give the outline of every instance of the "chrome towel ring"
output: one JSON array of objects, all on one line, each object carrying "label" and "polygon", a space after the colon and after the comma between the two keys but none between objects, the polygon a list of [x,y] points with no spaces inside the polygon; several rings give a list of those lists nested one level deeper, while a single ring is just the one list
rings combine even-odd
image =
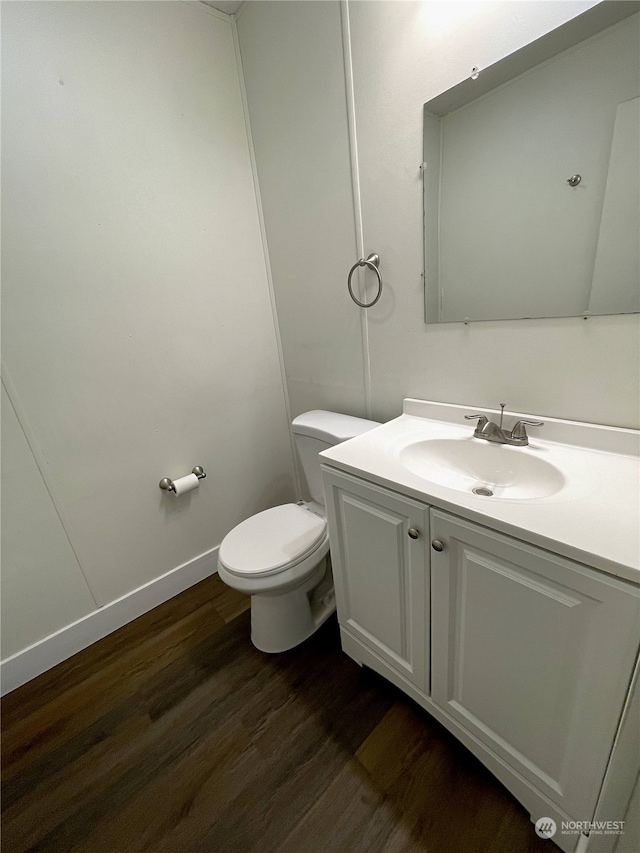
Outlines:
[{"label": "chrome towel ring", "polygon": [[[373,252],[365,259],[363,258],[355,263],[349,272],[347,282],[349,294],[354,302],[359,306],[363,308],[369,308],[376,304],[380,298],[382,291],[383,283],[379,267],[379,256]],[[351,283],[352,275],[355,269],[360,266],[367,266],[376,272],[378,280],[378,292],[374,299],[368,303],[363,303],[356,298],[353,292]]]}]

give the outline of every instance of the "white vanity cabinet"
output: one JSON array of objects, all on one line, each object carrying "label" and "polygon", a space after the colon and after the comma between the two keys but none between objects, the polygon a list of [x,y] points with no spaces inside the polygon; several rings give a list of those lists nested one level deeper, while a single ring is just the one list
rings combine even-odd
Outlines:
[{"label": "white vanity cabinet", "polygon": [[443,512],[431,510],[431,537],[443,545],[443,551],[431,551],[432,595],[432,700],[511,768],[573,818],[587,820],[592,818],[638,650],[639,601],[637,589],[612,577]]},{"label": "white vanity cabinet", "polygon": [[[323,465],[338,615],[344,651],[384,675],[423,706],[474,752],[529,810],[533,820],[545,816],[558,822],[592,820],[629,687],[640,640],[640,590],[637,586],[336,469]],[[553,839],[565,852],[575,850],[579,835],[558,835]]]},{"label": "white vanity cabinet", "polygon": [[422,691],[428,688],[429,571],[428,566],[429,519],[426,505],[365,483],[344,474],[325,471],[325,488],[331,539],[331,550],[339,623],[350,635],[370,649],[384,662]]}]

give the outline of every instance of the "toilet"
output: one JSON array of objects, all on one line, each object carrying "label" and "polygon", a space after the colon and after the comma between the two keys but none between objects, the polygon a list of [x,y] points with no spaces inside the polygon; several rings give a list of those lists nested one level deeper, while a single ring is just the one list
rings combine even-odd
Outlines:
[{"label": "toilet", "polygon": [[220,546],[218,560],[219,577],[230,587],[251,596],[251,641],[262,652],[276,653],[291,649],[309,637],[335,610],[335,600],[329,555],[329,544],[319,454],[323,450],[375,428],[380,423],[322,410],[313,410],[293,419],[292,428],[306,484],[311,500],[277,506],[254,515],[239,524],[226,535]]}]

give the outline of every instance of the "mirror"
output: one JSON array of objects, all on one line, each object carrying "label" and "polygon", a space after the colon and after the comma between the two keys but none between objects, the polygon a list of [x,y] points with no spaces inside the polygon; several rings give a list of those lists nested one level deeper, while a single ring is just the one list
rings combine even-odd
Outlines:
[{"label": "mirror", "polygon": [[640,3],[612,1],[597,6],[425,104],[423,161],[426,323],[633,313],[640,311]]}]

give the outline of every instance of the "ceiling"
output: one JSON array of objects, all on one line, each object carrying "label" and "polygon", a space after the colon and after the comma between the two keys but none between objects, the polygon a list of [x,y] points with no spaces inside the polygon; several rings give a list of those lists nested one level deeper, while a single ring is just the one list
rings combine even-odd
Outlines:
[{"label": "ceiling", "polygon": [[243,0],[202,0],[205,4],[226,14],[234,14],[242,4]]}]

